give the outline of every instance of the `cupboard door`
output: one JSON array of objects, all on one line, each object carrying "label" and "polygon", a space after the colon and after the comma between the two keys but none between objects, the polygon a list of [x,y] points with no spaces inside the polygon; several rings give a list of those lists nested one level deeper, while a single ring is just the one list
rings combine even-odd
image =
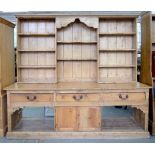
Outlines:
[{"label": "cupboard door", "polygon": [[77,108],[75,107],[56,107],[55,110],[55,127],[57,131],[73,131],[77,130]]},{"label": "cupboard door", "polygon": [[152,76],[155,77],[155,51],[152,51]]},{"label": "cupboard door", "polygon": [[81,131],[93,131],[100,130],[101,126],[101,111],[100,107],[78,107],[78,130]]}]

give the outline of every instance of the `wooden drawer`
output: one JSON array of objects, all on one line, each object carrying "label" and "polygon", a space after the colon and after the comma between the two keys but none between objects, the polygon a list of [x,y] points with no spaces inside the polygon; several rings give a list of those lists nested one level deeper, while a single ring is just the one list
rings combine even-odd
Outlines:
[{"label": "wooden drawer", "polygon": [[142,101],[146,100],[146,96],[145,93],[141,92],[133,92],[129,93],[131,92],[127,93],[121,92],[119,93],[103,93],[101,96],[101,100],[104,101],[135,101],[133,102],[138,101]]},{"label": "wooden drawer", "polygon": [[53,94],[48,94],[44,93],[40,94],[33,93],[35,94],[31,93],[26,93],[22,94],[24,93],[20,94],[19,93],[17,94],[11,94],[10,96],[10,100],[12,103],[25,102],[23,103],[28,102],[52,102],[53,100]]},{"label": "wooden drawer", "polygon": [[83,93],[78,94],[80,93],[75,94],[77,93],[72,93],[70,94],[57,94],[56,97],[56,101],[60,101],[65,102],[63,101],[70,102],[76,102],[74,101],[78,102],[76,101],[81,102],[94,102],[92,101],[96,102],[94,101],[99,101],[100,97],[100,95],[99,94],[95,94]]}]

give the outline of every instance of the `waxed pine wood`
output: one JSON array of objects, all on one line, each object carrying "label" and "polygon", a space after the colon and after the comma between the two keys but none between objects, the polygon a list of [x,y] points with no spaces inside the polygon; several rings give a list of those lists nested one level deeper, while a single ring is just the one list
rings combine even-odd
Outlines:
[{"label": "waxed pine wood", "polygon": [[56,36],[55,27],[55,20],[50,18],[51,19],[19,19],[18,22],[18,30],[17,34],[18,38],[17,56],[18,82],[33,83],[33,82],[38,83],[52,83],[56,82],[56,55],[55,34]]},{"label": "waxed pine wood", "polygon": [[59,131],[99,131],[101,128],[101,111],[100,107],[56,107],[55,112],[55,122],[56,130]]},{"label": "waxed pine wood", "polygon": [[151,86],[153,88],[150,90],[149,107],[149,130],[154,136],[155,132],[155,105],[154,107],[155,102],[154,89],[153,89],[155,81],[154,81],[155,79],[152,74],[154,69],[152,57],[153,53],[152,51],[155,51],[155,15],[152,15],[151,12],[146,12],[142,17],[142,50],[141,61],[142,59],[141,66],[141,74],[140,81]]},{"label": "waxed pine wood", "polygon": [[137,63],[136,56],[137,58],[136,47],[136,20],[134,19],[124,19],[120,18],[112,19],[107,19],[101,18],[99,22],[99,74],[99,82],[108,83],[127,82],[135,81],[137,80],[136,76],[136,69]]},{"label": "waxed pine wood", "polygon": [[58,80],[59,82],[76,81],[97,81],[97,36],[96,29],[90,28],[82,23],[79,22],[81,21],[76,20],[75,22],[64,28],[58,29],[57,40],[57,50],[58,70]]},{"label": "waxed pine wood", "polygon": [[117,16],[114,18],[107,18],[87,17],[79,18],[69,17],[53,18],[49,17],[45,18],[39,18],[35,17],[31,18],[18,18],[18,50],[17,54],[18,82],[31,83],[47,83],[75,81],[88,81],[103,83],[114,83],[135,82],[137,81],[136,74],[137,59],[136,44],[136,18],[124,18]]},{"label": "waxed pine wood", "polygon": [[0,92],[1,90],[0,95],[0,136],[2,136],[6,133],[7,127],[7,106],[6,93],[7,92],[3,91],[3,88],[15,82],[15,73],[14,69],[15,65],[15,61],[14,42],[13,35],[14,24],[0,17]]},{"label": "waxed pine wood", "polygon": [[[100,15],[86,15],[80,13],[76,15],[57,15],[53,14],[43,15],[17,15],[18,25],[17,70],[18,82],[6,88],[7,92],[8,105],[8,132],[7,136],[11,137],[25,137],[26,134],[28,138],[35,137],[42,137],[46,138],[53,137],[86,137],[90,138],[115,136],[119,138],[122,137],[148,137],[148,94],[149,86],[137,82],[137,70],[136,27],[136,20],[137,16],[112,15],[108,16]],[[136,118],[136,121],[112,118],[109,123],[106,119],[102,117],[102,107],[107,106],[123,106],[125,105],[138,109],[143,113],[142,119],[138,119],[137,114],[132,115]],[[34,123],[35,120],[24,120],[21,116],[20,110],[24,107],[47,107],[54,107],[54,119],[50,121],[49,120],[43,124],[44,120],[38,120]],[[49,129],[47,122],[54,126]],[[35,128],[36,133],[33,128],[35,123],[38,124]]]}]

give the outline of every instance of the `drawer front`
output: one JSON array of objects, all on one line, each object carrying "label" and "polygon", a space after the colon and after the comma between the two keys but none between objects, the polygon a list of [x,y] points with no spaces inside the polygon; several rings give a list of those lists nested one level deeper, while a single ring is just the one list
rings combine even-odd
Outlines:
[{"label": "drawer front", "polygon": [[84,93],[78,94],[80,93],[75,94],[74,93],[70,94],[57,94],[56,97],[56,101],[60,101],[65,102],[63,101],[70,102],[88,102],[99,101],[100,97],[100,95],[98,94],[90,94],[86,93],[82,94]]},{"label": "drawer front", "polygon": [[48,94],[44,93],[42,94],[38,94],[34,93],[36,94],[30,93],[26,93],[22,94],[11,94],[10,97],[10,101],[15,103],[20,102],[52,102],[53,100],[53,94]]},{"label": "drawer front", "polygon": [[145,101],[146,99],[146,94],[142,92],[137,92],[127,93],[121,92],[119,93],[105,93],[101,95],[101,100],[104,101]]}]

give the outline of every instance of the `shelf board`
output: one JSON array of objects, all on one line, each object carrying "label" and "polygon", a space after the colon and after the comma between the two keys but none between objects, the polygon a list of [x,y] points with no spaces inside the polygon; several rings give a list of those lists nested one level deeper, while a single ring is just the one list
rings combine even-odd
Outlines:
[{"label": "shelf board", "polygon": [[116,52],[114,51],[119,52],[127,52],[130,51],[128,52],[135,51],[136,51],[136,49],[99,49],[100,52]]},{"label": "shelf board", "polygon": [[105,66],[101,65],[103,66],[99,66],[99,68],[135,68],[137,66],[133,65],[109,65]]},{"label": "shelf board", "polygon": [[97,61],[97,59],[56,59],[59,61]]},{"label": "shelf board", "polygon": [[55,34],[53,33],[18,33],[18,36],[35,36],[33,37],[42,36],[55,36]]},{"label": "shelf board", "polygon": [[58,44],[97,44],[97,41],[89,41],[91,42],[83,41],[70,41],[72,42],[68,41],[57,41]]},{"label": "shelf board", "polygon": [[20,49],[17,51],[22,52],[55,52],[55,50],[22,50]]},{"label": "shelf board", "polygon": [[100,36],[133,36],[137,34],[134,32],[130,32],[132,33],[99,33]]},{"label": "shelf board", "polygon": [[52,68],[56,68],[56,66],[50,66],[46,65],[48,66],[44,65],[46,66],[18,66],[18,68],[23,69],[40,69],[44,68],[45,69]]}]

